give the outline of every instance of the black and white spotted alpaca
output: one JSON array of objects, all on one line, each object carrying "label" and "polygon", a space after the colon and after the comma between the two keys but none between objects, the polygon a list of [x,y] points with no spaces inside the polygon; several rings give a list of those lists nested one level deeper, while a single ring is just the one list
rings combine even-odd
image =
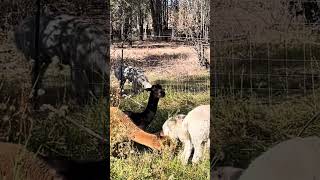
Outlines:
[{"label": "black and white spotted alpaca", "polygon": [[[81,104],[92,95],[96,97],[108,95],[109,83],[109,75],[107,59],[109,50],[108,45],[108,41],[106,38],[106,34],[101,27],[82,18],[63,14],[62,15],[44,16],[40,16],[39,48],[40,46],[39,63],[40,67],[39,71],[32,70],[32,87],[36,84],[41,88],[43,78],[49,66],[55,58],[58,59],[60,64],[68,65],[71,67],[71,71],[70,75],[71,79],[72,90]],[[33,63],[36,58],[35,47],[35,16],[30,16],[21,21],[14,31],[14,41],[16,48],[24,54],[25,59]]]},{"label": "black and white spotted alpaca", "polygon": [[152,87],[145,90],[150,91],[150,95],[149,98],[148,103],[144,111],[139,113],[130,111],[124,111],[124,113],[128,115],[133,121],[134,123],[142,129],[145,129],[151,122],[154,118],[155,117],[158,105],[159,99],[165,97],[165,91],[166,90],[162,89],[162,86],[158,84],[154,85],[152,85]]},{"label": "black and white spotted alpaca", "polygon": [[125,65],[118,65],[120,66],[116,67],[114,72],[115,74],[115,76],[120,82],[121,93],[123,93],[124,89],[124,85],[127,80],[129,80],[130,83],[131,81],[133,85],[132,89],[135,94],[136,94],[142,90],[143,89],[151,88],[152,85],[150,83],[147,77],[145,76],[144,71],[143,69]]}]

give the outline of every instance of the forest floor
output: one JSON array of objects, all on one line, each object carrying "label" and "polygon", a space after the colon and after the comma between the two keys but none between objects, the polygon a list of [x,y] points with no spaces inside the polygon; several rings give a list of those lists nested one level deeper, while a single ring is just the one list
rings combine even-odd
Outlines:
[{"label": "forest floor", "polygon": [[[209,74],[207,70],[201,68],[198,63],[196,51],[192,47],[176,43],[158,42],[135,42],[132,47],[125,47],[123,51],[124,63],[143,68],[151,84],[159,83],[164,87],[166,94],[164,98],[160,100],[156,116],[153,121],[147,129],[150,132],[156,132],[161,130],[162,124],[171,116],[178,112],[185,114],[199,104],[210,104],[210,83]],[[203,159],[198,165],[183,165],[178,157],[183,148],[180,143],[175,150],[166,149],[163,153],[154,152],[147,148],[139,148],[129,143],[124,145],[121,150],[125,155],[119,157],[112,155],[113,146],[118,143],[117,139],[111,142],[111,150],[110,154],[111,162],[111,178],[114,179],[197,179],[209,179],[210,168],[209,155],[208,150]],[[143,110],[147,103],[149,95],[146,91],[126,99],[121,99],[118,105],[121,110],[129,110],[138,112]],[[113,45],[111,49],[111,61],[113,62],[121,60],[121,48]],[[112,73],[111,78],[112,89],[119,87],[119,83]],[[126,84],[125,89],[130,92],[131,85]]]}]

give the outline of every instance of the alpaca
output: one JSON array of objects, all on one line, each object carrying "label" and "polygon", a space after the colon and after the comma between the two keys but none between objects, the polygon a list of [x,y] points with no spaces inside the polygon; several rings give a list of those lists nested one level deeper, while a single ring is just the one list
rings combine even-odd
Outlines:
[{"label": "alpaca", "polygon": [[192,159],[192,163],[196,163],[201,159],[203,149],[202,144],[210,142],[209,138],[210,124],[210,105],[200,105],[189,112],[186,116],[182,114],[169,118],[163,125],[161,135],[163,136],[167,136],[173,139],[179,139],[184,145],[184,150],[182,154],[182,160],[183,164],[187,164],[193,148],[194,148],[194,154]]},{"label": "alpaca", "polygon": [[94,179],[97,180],[104,180],[108,177],[107,170],[107,160],[89,161],[60,160],[48,157],[39,156],[27,150],[24,145],[8,143],[0,142],[0,179],[12,180],[16,179],[35,180],[75,180],[73,179],[82,180]]},{"label": "alpaca", "polygon": [[115,76],[120,82],[121,93],[123,93],[124,89],[124,85],[127,80],[128,80],[133,83],[132,91],[136,94],[142,89],[145,89],[153,87],[152,86],[149,81],[147,77],[145,76],[144,71],[140,68],[124,65],[119,65],[114,71]]},{"label": "alpaca", "polygon": [[109,160],[105,159],[99,160],[70,160],[63,158],[54,158],[42,157],[40,156],[51,168],[55,170],[55,171],[59,176],[63,177],[63,180],[87,180],[91,179],[98,180],[104,180],[108,178],[109,174],[107,173],[108,169]]},{"label": "alpaca", "polygon": [[[39,46],[39,64],[40,68],[39,72],[32,71],[33,76],[32,81],[32,87],[36,84],[41,87],[43,77],[48,67],[54,58],[58,57],[60,63],[68,65],[71,67],[71,72],[72,90],[77,95],[79,102],[82,102],[92,95],[97,97],[108,95],[109,83],[109,73],[107,61],[109,55],[108,40],[106,35],[103,30],[96,25],[80,18],[67,15],[60,15],[56,16],[40,16],[40,23]],[[36,58],[34,46],[35,42],[35,16],[25,18],[15,29],[14,36],[16,48],[24,54],[26,59],[33,63]]]},{"label": "alpaca", "polygon": [[156,150],[160,150],[162,149],[162,145],[165,139],[157,135],[145,132],[135,125],[129,117],[119,109],[116,107],[110,107],[110,138],[114,137],[118,134],[120,134],[133,141],[151,148]]},{"label": "alpaca", "polygon": [[154,118],[155,117],[158,105],[159,99],[165,97],[165,91],[166,90],[162,89],[162,86],[158,84],[154,85],[153,84],[151,88],[147,88],[146,91],[150,91],[149,99],[148,102],[147,106],[143,112],[138,113],[130,111],[124,111],[124,113],[128,115],[136,125],[140,127],[141,129],[145,129],[151,122]]},{"label": "alpaca", "polygon": [[300,138],[293,138],[282,142],[276,145],[255,159],[243,173],[240,177],[240,180],[295,180],[320,179],[320,138],[313,136],[314,137]]}]

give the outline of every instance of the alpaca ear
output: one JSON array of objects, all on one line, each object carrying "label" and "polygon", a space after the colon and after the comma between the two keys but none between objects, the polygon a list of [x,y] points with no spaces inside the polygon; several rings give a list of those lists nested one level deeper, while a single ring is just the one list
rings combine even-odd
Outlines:
[{"label": "alpaca ear", "polygon": [[180,123],[180,125],[183,121],[186,115],[182,114],[178,114],[175,118],[177,123]]}]

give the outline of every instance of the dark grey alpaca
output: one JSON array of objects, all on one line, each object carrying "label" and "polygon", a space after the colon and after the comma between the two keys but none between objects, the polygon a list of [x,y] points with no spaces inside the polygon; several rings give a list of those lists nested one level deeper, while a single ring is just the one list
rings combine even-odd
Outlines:
[{"label": "dark grey alpaca", "polygon": [[[52,58],[57,57],[62,64],[69,65],[71,68],[72,89],[78,99],[83,100],[88,98],[90,93],[95,96],[108,95],[107,91],[109,83],[109,72],[107,63],[109,51],[107,35],[95,25],[88,22],[80,18],[67,15],[59,15],[57,16],[44,16],[40,17],[39,49],[40,49],[39,56],[40,69],[39,73],[32,71],[38,78],[38,86],[41,87],[42,79],[50,63],[52,62]],[[25,18],[15,30],[14,34],[16,47],[24,54],[27,60],[33,60],[30,62],[34,62],[35,56],[35,16]],[[37,82],[33,79],[33,85]]]},{"label": "dark grey alpaca", "polygon": [[159,99],[165,97],[165,91],[166,90],[162,89],[162,86],[158,84],[154,85],[151,86],[153,87],[145,89],[150,92],[150,94],[147,106],[143,112],[139,112],[125,111],[123,112],[125,113],[132,119],[134,123],[142,129],[145,129],[151,122],[154,118],[155,117],[158,105]]}]

